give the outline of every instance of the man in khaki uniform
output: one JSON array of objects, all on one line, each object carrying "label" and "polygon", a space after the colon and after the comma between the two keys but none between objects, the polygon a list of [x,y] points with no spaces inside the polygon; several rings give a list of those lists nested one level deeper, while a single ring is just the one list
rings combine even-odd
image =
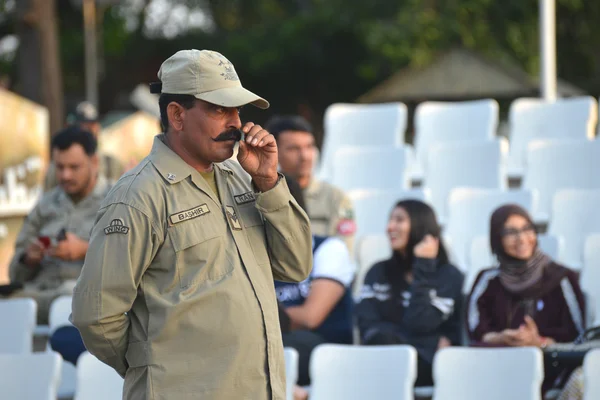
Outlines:
[{"label": "man in khaki uniform", "polygon": [[[242,127],[238,107],[248,104],[267,109],[268,102],[243,88],[232,64],[223,55],[210,51],[186,50],[178,52],[163,63],[158,74],[161,90],[159,102],[165,134],[157,135],[150,155],[120,179],[103,204],[93,231],[87,258],[74,294],[72,321],[80,331],[87,349],[125,378],[124,399],[171,399],[236,400],[285,399],[285,383],[283,349],[273,280],[301,282],[309,275],[312,263],[310,220],[291,196],[285,181],[277,172],[277,146],[273,136],[250,121]],[[240,127],[246,136],[240,143],[237,162],[230,160]]]},{"label": "man in khaki uniform", "polygon": [[311,125],[303,118],[299,116],[277,116],[270,119],[266,124],[266,129],[275,136],[279,151],[279,164],[281,172],[294,178],[302,187],[313,234],[323,236],[338,236],[345,242],[351,252],[356,228],[351,201],[342,190],[326,182],[320,181],[313,177],[313,168],[315,152],[315,141]]},{"label": "man in khaki uniform", "polygon": [[98,159],[96,153],[96,141],[92,134],[74,126],[57,133],[52,142],[53,156],[57,166],[56,172],[59,185],[44,195],[26,219],[17,239],[15,253],[10,266],[11,284],[13,288],[23,286],[22,290],[15,291],[10,296],[33,297],[38,302],[38,321],[43,324],[47,323],[49,307],[52,300],[63,294],[71,294],[82,267],[92,227],[101,202],[110,189],[103,177],[98,178]]},{"label": "man in khaki uniform", "polygon": [[[98,120],[98,114],[96,109],[90,102],[80,102],[74,113],[68,117],[68,121],[69,125],[74,125],[78,126],[82,129],[91,132],[98,141],[99,138],[101,126]],[[114,156],[107,154],[98,154],[99,174],[108,182],[112,184],[118,180],[121,175],[125,172],[125,168],[121,162]],[[56,175],[56,170],[54,161],[49,164],[44,181],[44,190],[49,191],[59,184]]]}]

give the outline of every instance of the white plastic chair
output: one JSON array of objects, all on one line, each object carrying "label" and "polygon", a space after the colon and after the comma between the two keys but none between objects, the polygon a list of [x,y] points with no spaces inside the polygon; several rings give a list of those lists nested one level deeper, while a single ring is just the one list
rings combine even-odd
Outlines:
[{"label": "white plastic chair", "polygon": [[317,347],[312,353],[310,363],[311,389],[310,400],[362,400],[366,399],[389,400],[413,400],[413,387],[417,373],[417,352],[413,347],[404,345],[398,346],[360,346],[325,344]]},{"label": "white plastic chair", "polygon": [[496,189],[505,189],[507,185],[506,177],[501,164],[501,144],[499,140],[491,141],[467,142],[439,144],[431,146],[428,156],[428,166],[425,172],[424,186],[430,190],[432,203],[439,219],[442,224],[446,222],[448,198],[452,189],[460,187]]},{"label": "white plastic chair", "polygon": [[365,147],[372,146],[385,146],[390,147],[401,146],[404,142],[404,134],[407,126],[408,114],[406,105],[402,103],[368,104],[357,104],[335,103],[327,108],[324,118],[324,126],[325,134],[322,149],[320,171],[320,178],[328,181],[331,179],[333,158],[335,151],[345,145]]},{"label": "white plastic chair", "polygon": [[595,349],[590,351],[585,355],[583,364],[584,384],[584,400],[595,400],[600,399],[600,349]]},{"label": "white plastic chair", "polygon": [[588,326],[596,326],[600,325],[600,225],[597,229],[598,233],[591,234],[586,238],[584,248],[584,257],[583,268],[581,272],[580,282],[582,289],[586,294],[588,299],[586,306],[588,313]]},{"label": "white plastic chair", "polygon": [[357,296],[360,292],[365,276],[370,268],[376,263],[387,259],[391,257],[392,253],[388,236],[383,233],[379,234],[374,234],[365,236],[358,242],[357,251],[358,270],[353,289],[354,296]]},{"label": "white plastic chair", "polygon": [[449,347],[441,350],[436,353],[433,364],[433,374],[435,386],[433,400],[508,400],[541,400],[541,386],[544,376],[542,351],[537,348],[528,347],[516,348],[479,348]]},{"label": "white plastic chair", "polygon": [[544,139],[577,139],[584,140],[593,138],[598,115],[596,99],[588,96],[571,98],[559,99],[553,102],[547,102],[538,98],[523,98],[515,100],[511,105],[509,113],[510,133],[510,151],[508,159],[508,174],[512,177],[522,177],[526,167],[526,154],[529,143],[535,140]]},{"label": "white plastic chair", "polygon": [[534,218],[538,221],[544,222],[548,220],[553,198],[557,191],[563,189],[600,189],[600,142],[584,140],[563,140],[559,141],[535,141],[529,144],[527,155],[527,169],[524,176],[523,184],[524,188],[537,191],[539,195],[538,201],[534,208]]},{"label": "white plastic chair", "polygon": [[415,136],[414,140],[415,146],[415,164],[412,171],[414,179],[420,179],[427,170],[429,161],[427,155],[432,145],[440,143],[458,141],[488,141],[493,139],[497,131],[499,107],[497,102],[491,99],[473,101],[455,102],[424,102],[418,105],[415,112]]},{"label": "white plastic chair", "polygon": [[564,248],[562,253],[561,260],[564,264],[574,269],[581,269],[583,261],[584,242],[588,234],[599,232],[600,228],[600,190],[573,190],[571,189],[558,191],[554,198],[548,232],[555,236],[562,236],[564,240]]},{"label": "white plastic chair", "polygon": [[489,235],[490,218],[494,210],[505,204],[517,204],[530,212],[534,199],[534,194],[528,191],[516,190],[505,191],[498,189],[479,189],[459,188],[451,191],[449,198],[448,216],[443,235],[449,237],[452,250],[460,269],[466,272],[468,263],[467,256],[473,238],[480,235]]},{"label": "white plastic chair", "polygon": [[389,190],[385,191],[377,190],[356,190],[348,192],[348,196],[352,202],[354,208],[357,231],[355,235],[357,242],[366,235],[373,234],[380,234],[385,231],[390,214],[394,205],[400,200],[411,199],[426,201],[427,196],[426,191],[419,189],[414,189],[410,190]]},{"label": "white plastic chair", "polygon": [[[464,283],[463,292],[469,293],[473,285],[475,279],[481,270],[497,265],[497,261],[491,251],[488,235],[481,235],[476,237],[472,240],[471,245],[468,263],[468,269]],[[539,248],[550,257],[554,260],[559,260],[560,250],[563,242],[561,238],[545,234],[539,234],[537,238]]]},{"label": "white plastic chair", "polygon": [[33,299],[27,298],[16,298],[12,299],[0,300],[0,319],[1,323],[0,334],[0,354],[16,354],[31,353],[33,349],[33,333],[36,325],[37,311],[37,304]]},{"label": "white plastic chair", "polygon": [[405,189],[409,187],[408,176],[406,172],[407,161],[405,148],[401,147],[343,147],[335,152],[332,170],[332,184],[345,191],[357,189],[375,189],[384,190]]},{"label": "white plastic chair", "polygon": [[78,383],[75,395],[74,400],[93,400],[120,399],[123,395],[123,388],[124,380],[114,369],[103,363],[90,353],[84,352],[77,361],[77,379]]},{"label": "white plastic chair", "polygon": [[299,355],[297,351],[293,348],[288,347],[284,349],[285,364],[286,378],[286,400],[294,400],[294,389],[296,385],[298,378],[298,373]]},{"label": "white plastic chair", "polygon": [[60,373],[61,357],[56,353],[45,353],[20,354],[0,354],[0,397],[4,400],[56,400],[57,396],[57,390]]}]

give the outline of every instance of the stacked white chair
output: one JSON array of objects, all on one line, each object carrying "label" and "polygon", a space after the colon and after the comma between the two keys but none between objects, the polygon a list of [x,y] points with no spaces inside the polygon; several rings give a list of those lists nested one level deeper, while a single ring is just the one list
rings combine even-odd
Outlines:
[{"label": "stacked white chair", "polygon": [[522,177],[526,167],[526,154],[528,145],[533,141],[541,139],[570,139],[589,140],[593,138],[598,116],[597,103],[593,97],[573,97],[575,98],[559,99],[551,103],[535,98],[523,98],[515,100],[511,105],[509,113],[510,131],[510,151],[508,161],[508,173],[510,177]]},{"label": "stacked white chair", "polygon": [[534,201],[534,196],[531,192],[518,190],[505,191],[497,189],[477,189],[457,188],[450,193],[448,218],[444,231],[444,236],[450,237],[451,248],[460,269],[467,272],[467,255],[473,238],[482,235],[489,235],[490,217],[494,210],[505,204],[517,204],[529,211]]},{"label": "stacked white chair", "polygon": [[596,326],[600,325],[600,227],[598,227],[598,233],[592,234],[586,238],[584,248],[584,261],[580,279],[581,286],[587,297],[588,302],[586,304],[587,318],[588,326]]},{"label": "stacked white chair", "polygon": [[299,359],[299,355],[296,349],[287,346],[284,350],[285,363],[286,379],[286,400],[294,400],[294,389],[297,383],[298,377]]},{"label": "stacked white chair", "polygon": [[523,184],[524,188],[538,191],[539,197],[534,212],[534,217],[537,221],[544,222],[548,220],[553,198],[557,191],[563,189],[600,189],[600,142],[583,140],[562,140],[560,141],[535,141],[530,144],[527,153],[527,169],[525,173]]},{"label": "stacked white chair", "polygon": [[33,335],[36,324],[37,314],[37,304],[33,299],[27,298],[12,299],[0,300],[0,319],[1,323],[0,334],[0,354],[18,354],[31,353],[33,349]]},{"label": "stacked white chair", "polygon": [[60,368],[62,361],[61,357],[56,353],[44,353],[18,354],[0,354],[0,397],[4,400],[56,400],[60,374]]},{"label": "stacked white chair", "polygon": [[[481,270],[497,265],[497,261],[491,252],[489,234],[487,235],[481,235],[474,238],[471,243],[468,262],[468,269],[463,289],[465,293],[470,292],[475,279]],[[554,260],[559,262],[560,252],[562,242],[562,238],[544,234],[538,234],[538,247],[545,253]]]},{"label": "stacked white chair", "polygon": [[376,146],[394,147],[401,146],[404,142],[404,133],[406,129],[408,117],[407,106],[402,103],[370,104],[353,104],[337,103],[329,106],[325,112],[324,121],[325,134],[322,148],[319,178],[329,181],[331,177],[334,155],[335,151],[340,149],[344,146],[357,146],[361,147]]},{"label": "stacked white chair", "polygon": [[392,253],[388,236],[384,233],[374,234],[363,237],[358,244],[357,249],[358,270],[355,281],[353,291],[354,295],[358,296],[362,287],[366,275],[369,269],[376,263],[390,258]]},{"label": "stacked white chair", "polygon": [[541,386],[544,376],[542,351],[537,348],[528,347],[516,348],[481,348],[449,347],[438,351],[434,357],[433,370],[433,375],[435,386],[433,400],[507,400],[541,400]]},{"label": "stacked white chair", "polygon": [[420,180],[428,169],[428,154],[432,145],[439,143],[462,141],[472,142],[493,140],[498,126],[498,103],[492,99],[460,102],[422,102],[415,111],[415,136],[414,140],[415,146],[415,163],[412,170],[413,179]]},{"label": "stacked white chair", "polygon": [[78,360],[77,367],[77,389],[73,400],[99,400],[118,399],[122,398],[124,380],[114,369],[103,363],[88,352],[84,352]]},{"label": "stacked white chair", "polygon": [[413,388],[417,373],[417,352],[413,347],[404,345],[398,346],[360,346],[325,344],[317,347],[312,353],[310,363],[311,389],[310,400],[362,400],[366,399],[389,400],[413,400]]},{"label": "stacked white chair", "polygon": [[[64,295],[55,299],[51,304],[49,312],[49,337],[60,327],[72,325],[69,320],[72,307],[72,296]],[[66,361],[62,363],[60,384],[58,389],[58,393],[60,398],[72,397],[75,392],[77,381],[77,374],[75,366],[71,363]],[[49,343],[46,351],[51,351]]]},{"label": "stacked white chair", "polygon": [[453,189],[461,187],[495,189],[506,189],[507,182],[501,160],[502,156],[500,140],[490,141],[448,143],[431,146],[428,155],[428,164],[425,172],[424,185],[430,192],[432,204],[442,225],[446,221],[447,213],[448,197]]},{"label": "stacked white chair", "polygon": [[411,190],[388,190],[384,191],[378,190],[356,190],[348,192],[348,196],[352,202],[354,209],[357,231],[355,235],[358,244],[364,235],[379,234],[386,232],[386,228],[389,217],[393,207],[399,200],[412,199],[423,201],[427,199],[426,191],[418,189]]},{"label": "stacked white chair", "polygon": [[587,236],[592,233],[600,232],[600,209],[598,206],[600,203],[600,190],[562,190],[557,193],[554,198],[548,232],[555,236],[561,236],[564,240],[564,245],[561,260],[564,264],[574,269],[580,269],[583,264],[583,257],[584,243]]},{"label": "stacked white chair", "polygon": [[345,147],[335,152],[334,157],[331,183],[345,191],[360,189],[375,189],[384,190],[405,189],[409,187],[408,176],[406,172],[407,165],[406,152],[403,147]]},{"label": "stacked white chair", "polygon": [[600,349],[595,349],[588,352],[585,357],[583,365],[584,381],[584,395],[583,400],[595,400],[600,399],[600,378]]}]

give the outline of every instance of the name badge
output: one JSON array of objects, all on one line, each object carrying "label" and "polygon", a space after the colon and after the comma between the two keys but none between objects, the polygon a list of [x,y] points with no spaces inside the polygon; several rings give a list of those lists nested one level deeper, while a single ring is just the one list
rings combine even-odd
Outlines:
[{"label": "name badge", "polygon": [[209,213],[210,211],[206,203],[199,206],[189,210],[183,211],[170,215],[169,219],[172,224],[175,224],[201,216]]},{"label": "name badge", "polygon": [[248,192],[243,194],[234,196],[235,200],[238,205],[249,203],[255,201],[255,196],[254,192]]}]

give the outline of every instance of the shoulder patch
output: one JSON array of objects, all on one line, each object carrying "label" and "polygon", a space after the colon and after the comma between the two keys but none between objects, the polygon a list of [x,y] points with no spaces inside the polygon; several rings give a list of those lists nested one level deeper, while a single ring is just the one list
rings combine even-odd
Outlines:
[{"label": "shoulder patch", "polygon": [[107,235],[115,233],[128,234],[130,228],[124,225],[123,220],[119,218],[116,218],[111,221],[109,225],[104,230],[105,235]]},{"label": "shoulder patch", "polygon": [[206,203],[189,210],[178,212],[169,216],[169,219],[172,224],[178,223],[204,215],[209,213],[210,211]]},{"label": "shoulder patch", "polygon": [[234,196],[235,200],[238,205],[249,203],[255,201],[255,196],[254,192],[247,192],[242,194]]}]

